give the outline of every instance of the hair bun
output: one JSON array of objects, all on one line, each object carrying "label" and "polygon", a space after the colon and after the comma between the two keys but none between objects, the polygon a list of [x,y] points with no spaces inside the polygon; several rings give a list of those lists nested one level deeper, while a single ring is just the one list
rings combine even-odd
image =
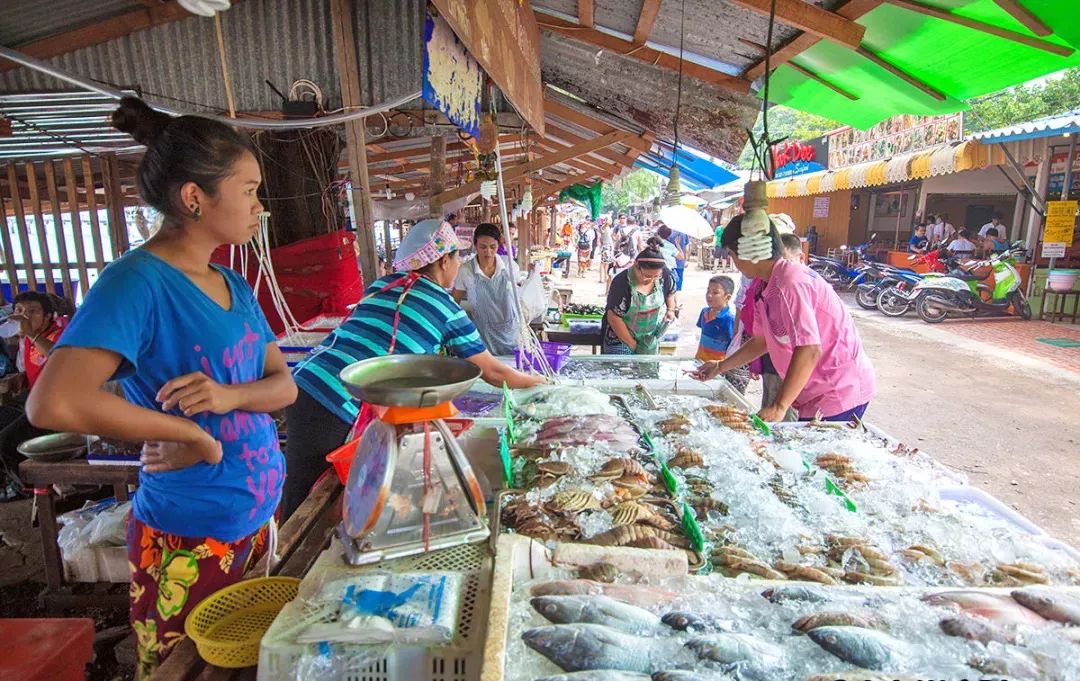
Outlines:
[{"label": "hair bun", "polygon": [[148,146],[158,137],[164,129],[174,119],[170,115],[154,110],[140,99],[132,97],[126,97],[121,100],[120,107],[112,113],[112,124],[116,129],[129,134],[139,143]]}]

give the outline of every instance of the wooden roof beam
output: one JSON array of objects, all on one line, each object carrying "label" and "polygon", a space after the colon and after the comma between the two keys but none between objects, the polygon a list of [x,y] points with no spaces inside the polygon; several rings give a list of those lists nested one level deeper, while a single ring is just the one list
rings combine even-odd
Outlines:
[{"label": "wooden roof beam", "polygon": [[[630,42],[597,30],[563,20],[549,15],[537,15],[537,24],[542,29],[609,50],[617,54],[635,59],[677,73],[679,69],[679,58],[643,45]],[[683,60],[683,74],[740,94],[748,94],[750,83],[742,78],[717,71],[691,61]]]},{"label": "wooden roof beam", "polygon": [[[564,162],[564,164],[578,169],[587,172],[595,174],[620,172],[622,168],[608,163],[590,158],[583,157],[576,159],[570,159]],[[548,152],[557,152],[566,147],[556,143],[546,142],[539,142],[535,145],[541,149]]]},{"label": "wooden roof beam", "polygon": [[[166,3],[157,3],[94,23],[84,27],[22,45],[17,47],[20,52],[39,59],[47,59],[126,36],[133,33],[194,16],[181,7],[176,1]],[[0,58],[0,73],[18,68],[20,65]]]},{"label": "wooden roof beam", "polygon": [[731,0],[733,3],[768,17],[771,12],[772,3],[775,2],[775,15],[778,21],[822,39],[853,49],[859,46],[865,33],[865,27],[838,14],[820,8],[803,0]]},{"label": "wooden roof beam", "polygon": [[1070,56],[1075,52],[1074,48],[1044,40],[955,14],[943,9],[912,0],[887,0],[891,4],[927,16],[949,22],[1033,48],[1064,57]]},{"label": "wooden roof beam", "polygon": [[888,62],[877,54],[863,47],[859,47],[856,51],[860,55],[934,99],[938,101],[945,101],[946,95],[929,85],[896,66]]},{"label": "wooden roof beam", "polygon": [[788,61],[787,66],[795,70],[806,77],[817,82],[840,95],[852,101],[857,101],[860,97],[826,80],[817,74],[801,66],[794,61]]},{"label": "wooden roof beam", "polygon": [[[415,147],[391,150],[385,153],[368,155],[369,164],[415,157],[430,155],[430,145],[424,145]],[[447,143],[447,151],[471,151],[470,147],[462,142]],[[518,142],[523,138],[518,134],[506,134],[499,137],[500,144]]]},{"label": "wooden roof beam", "polygon": [[[610,132],[615,129],[605,122],[569,107],[551,98],[549,94],[545,94],[545,111],[591,131],[603,134]],[[628,147],[642,151],[648,151],[652,145],[653,137],[651,133],[646,132],[639,136],[635,136],[623,143]],[[553,125],[559,126],[557,122]]]},{"label": "wooden roof beam", "polygon": [[1036,35],[1045,37],[1053,33],[1053,29],[1037,17],[1018,0],[994,0],[995,4],[1008,13],[1015,19]]},{"label": "wooden roof beam", "polygon": [[641,8],[633,37],[633,44],[645,44],[656,20],[661,4],[661,0],[643,0]]},{"label": "wooden roof beam", "polygon": [[[548,120],[546,125],[547,133],[546,138],[573,144],[579,143],[586,140],[585,139],[566,129],[566,127]],[[636,157],[631,155],[621,154],[610,148],[605,148],[592,153],[593,156],[600,156],[615,163],[623,165],[631,165]],[[640,154],[640,149],[629,147],[632,154],[635,150]]]},{"label": "wooden roof beam", "polygon": [[594,22],[594,7],[593,0],[578,0],[578,18],[581,25],[592,29]]},{"label": "wooden roof beam", "polygon": [[[786,63],[818,42],[821,38],[809,33],[802,33],[773,53],[770,58],[770,64],[773,69],[781,64]],[[856,20],[885,2],[885,0],[850,0],[836,10],[836,14],[852,21]],[[754,81],[765,73],[765,61],[763,57],[761,60],[744,71],[743,75],[747,80]]]},{"label": "wooden roof beam", "polygon": [[[503,170],[503,182],[514,179],[586,154],[594,150],[615,144],[624,143],[634,134],[626,131],[614,131],[583,143],[569,147],[558,152],[546,155],[523,164],[516,165]],[[444,205],[457,199],[465,197],[472,193],[479,191],[481,181],[474,181],[452,190],[443,192],[436,197],[438,203]]]}]

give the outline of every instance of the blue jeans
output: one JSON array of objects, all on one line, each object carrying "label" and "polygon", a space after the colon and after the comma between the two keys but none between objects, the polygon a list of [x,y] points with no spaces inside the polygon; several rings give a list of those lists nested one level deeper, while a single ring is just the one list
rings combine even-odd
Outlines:
[{"label": "blue jeans", "polygon": [[683,290],[684,272],[685,267],[676,267],[673,271],[674,276],[676,285],[676,289],[681,292]]},{"label": "blue jeans", "polygon": [[[822,421],[835,422],[846,422],[855,418],[862,419],[868,406],[868,402],[848,410],[834,415],[820,418]],[[809,421],[814,420],[811,418],[800,418],[800,421]]]}]

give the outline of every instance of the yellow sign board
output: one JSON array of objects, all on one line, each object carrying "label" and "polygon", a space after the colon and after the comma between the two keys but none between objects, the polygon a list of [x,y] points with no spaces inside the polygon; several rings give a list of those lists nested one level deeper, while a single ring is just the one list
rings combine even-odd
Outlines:
[{"label": "yellow sign board", "polygon": [[1062,243],[1071,245],[1073,241],[1073,235],[1079,201],[1047,201],[1046,220],[1043,241],[1045,243]]}]

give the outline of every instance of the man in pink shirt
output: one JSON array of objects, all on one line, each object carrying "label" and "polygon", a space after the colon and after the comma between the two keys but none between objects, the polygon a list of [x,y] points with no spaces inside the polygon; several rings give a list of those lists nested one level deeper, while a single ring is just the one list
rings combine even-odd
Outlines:
[{"label": "man in pink shirt", "polygon": [[780,421],[788,408],[795,408],[803,421],[819,415],[825,420],[845,421],[854,416],[861,417],[876,391],[874,371],[851,318],[839,297],[828,283],[807,267],[784,259],[780,240],[773,227],[773,258],[754,263],[737,257],[737,244],[741,234],[742,216],[736,216],[723,232],[723,245],[736,254],[735,265],[744,276],[760,278],[766,284],[755,296],[751,340],[723,361],[704,363],[693,376],[705,380],[753,361],[767,352],[783,381],[780,391],[772,404],[764,407],[757,415],[765,421]]}]

